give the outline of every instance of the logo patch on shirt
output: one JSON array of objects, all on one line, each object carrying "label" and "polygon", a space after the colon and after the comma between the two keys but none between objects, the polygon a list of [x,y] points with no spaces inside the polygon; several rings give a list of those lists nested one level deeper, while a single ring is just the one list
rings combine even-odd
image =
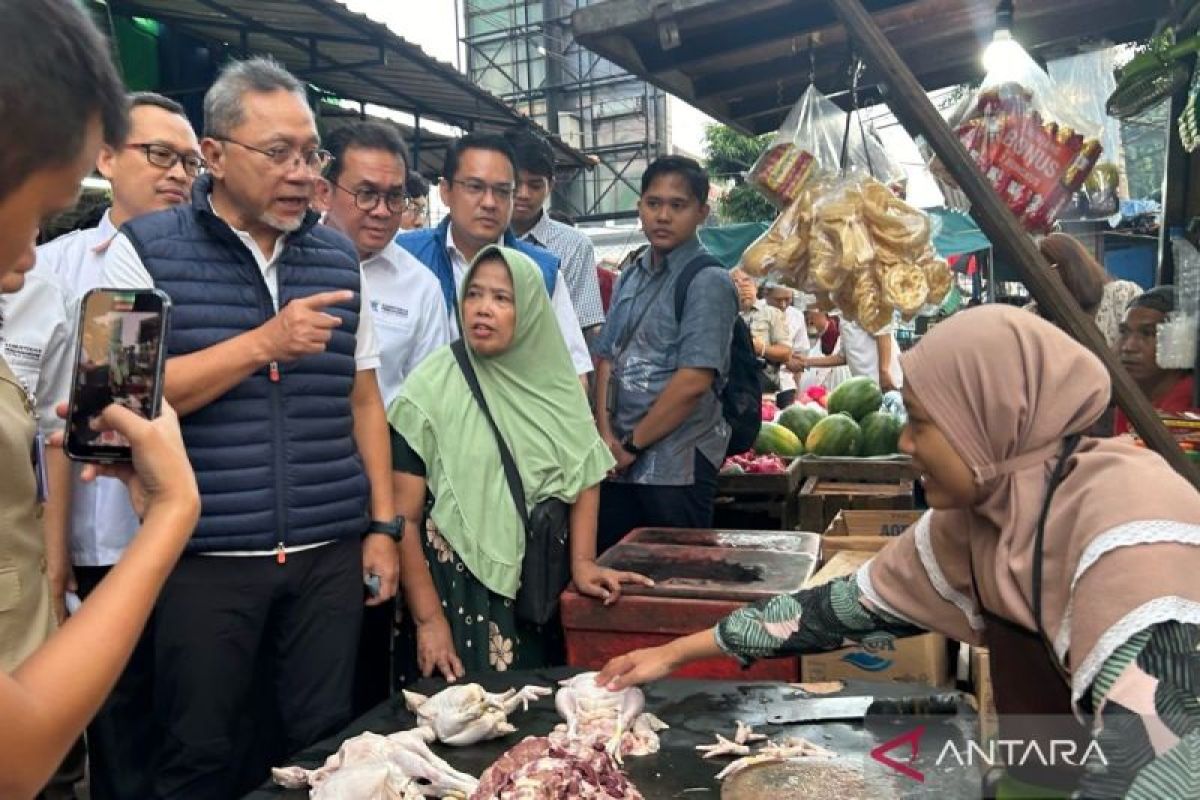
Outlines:
[{"label": "logo patch on shirt", "polygon": [[399,322],[407,319],[410,313],[408,309],[376,300],[371,300],[370,303],[373,313],[383,321]]},{"label": "logo patch on shirt", "polygon": [[36,372],[42,363],[43,349],[35,345],[25,344],[5,339],[0,339],[1,353],[12,370],[16,372],[26,369],[32,369]]}]

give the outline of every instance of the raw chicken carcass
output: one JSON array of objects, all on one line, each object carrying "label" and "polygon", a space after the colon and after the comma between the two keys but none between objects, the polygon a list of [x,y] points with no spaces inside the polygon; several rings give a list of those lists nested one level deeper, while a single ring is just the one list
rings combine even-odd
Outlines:
[{"label": "raw chicken carcass", "polygon": [[550,688],[531,685],[501,693],[488,693],[478,684],[466,684],[450,687],[430,697],[407,691],[403,692],[407,708],[418,716],[418,725],[433,730],[437,740],[448,745],[463,746],[513,733],[516,729],[506,718],[520,706],[527,711],[529,703],[553,693]]},{"label": "raw chicken carcass", "polygon": [[470,800],[642,800],[642,795],[622,772],[612,756],[606,752],[600,740],[572,738],[557,742],[548,737],[528,737],[503,755],[482,774],[478,788]]},{"label": "raw chicken carcass", "polygon": [[434,739],[430,729],[418,728],[385,736],[368,732],[344,741],[337,753],[330,756],[322,767],[311,771],[297,766],[272,769],[274,781],[285,788],[311,787],[310,800],[420,800],[426,797],[468,797],[474,790],[478,782],[470,775],[458,771],[430,750],[427,744]]},{"label": "raw chicken carcass", "polygon": [[565,723],[556,727],[550,738],[557,742],[572,738],[602,738],[606,740],[606,748],[620,764],[624,755],[638,756],[657,752],[659,748],[658,732],[669,727],[652,714],[644,713],[645,697],[641,690],[635,687],[615,692],[595,683],[596,672],[585,672],[563,681],[555,699],[556,706]]}]

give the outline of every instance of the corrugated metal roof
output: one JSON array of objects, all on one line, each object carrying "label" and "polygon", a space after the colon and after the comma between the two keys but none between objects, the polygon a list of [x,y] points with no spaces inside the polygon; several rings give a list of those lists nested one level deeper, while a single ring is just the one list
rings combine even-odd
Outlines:
[{"label": "corrugated metal roof", "polygon": [[[575,11],[571,21],[578,43],[745,133],[775,131],[814,75],[817,87],[830,96],[847,90],[851,51],[846,32],[825,0],[608,0]],[[866,0],[864,4],[927,91],[981,79],[980,55],[994,30],[996,0]],[[1157,21],[1171,12],[1172,0],[1015,0],[1013,35],[1036,57],[1050,58],[1074,52],[1082,45],[1103,40],[1119,44],[1149,36]],[[882,79],[869,70],[862,76],[862,86],[873,87]],[[871,87],[861,98],[864,105],[878,101],[880,95]]]},{"label": "corrugated metal roof", "polygon": [[[472,83],[451,65],[433,58],[380,23],[346,8],[334,0],[109,0],[114,12],[158,20],[209,42],[226,45],[234,53],[270,53],[297,76],[342,99],[375,104],[470,130],[493,132],[532,122],[525,116]],[[561,164],[579,167],[591,166],[588,157],[537,127],[552,143]]]}]

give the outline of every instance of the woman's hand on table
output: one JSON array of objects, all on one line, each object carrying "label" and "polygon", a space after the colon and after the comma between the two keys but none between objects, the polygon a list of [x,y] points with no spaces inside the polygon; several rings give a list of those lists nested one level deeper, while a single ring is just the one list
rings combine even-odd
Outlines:
[{"label": "woman's hand on table", "polygon": [[578,591],[582,594],[602,599],[605,605],[613,605],[620,598],[622,584],[637,584],[647,586],[654,586],[653,580],[639,573],[615,570],[599,566],[592,560],[580,560],[572,563],[572,579]]},{"label": "woman's hand on table", "polygon": [[666,677],[680,665],[674,646],[675,641],[661,646],[636,650],[610,660],[597,675],[596,684],[607,688],[611,691],[619,691],[630,687],[655,681]]},{"label": "woman's hand on table", "polygon": [[429,677],[437,670],[448,682],[453,683],[466,673],[456,652],[450,627],[444,615],[439,614],[428,621],[416,621],[417,651],[418,666],[423,677]]}]

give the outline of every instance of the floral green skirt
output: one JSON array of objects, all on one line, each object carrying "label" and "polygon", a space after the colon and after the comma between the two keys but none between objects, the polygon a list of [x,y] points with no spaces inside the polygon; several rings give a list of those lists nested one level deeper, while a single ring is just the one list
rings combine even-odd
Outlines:
[{"label": "floral green skirt", "polygon": [[[447,620],[450,625],[457,654],[468,674],[484,671],[532,670],[561,664],[561,626],[557,619],[545,626],[534,626],[516,618],[513,601],[491,592],[469,570],[427,517],[422,539],[423,552]],[[396,652],[396,685],[403,686],[421,677],[416,667],[415,633],[410,619],[404,619],[398,624]]]}]

